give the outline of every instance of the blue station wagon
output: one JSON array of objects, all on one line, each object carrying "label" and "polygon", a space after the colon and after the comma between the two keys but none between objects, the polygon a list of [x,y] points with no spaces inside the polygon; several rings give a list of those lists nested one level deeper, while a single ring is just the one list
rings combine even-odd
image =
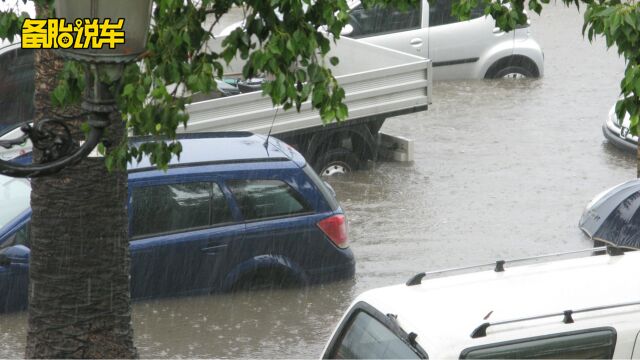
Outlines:
[{"label": "blue station wagon", "polygon": [[[331,188],[322,181],[297,151],[279,140],[249,133],[199,133],[180,136],[183,151],[179,161],[174,158],[166,172],[153,168],[147,160],[129,167],[129,228],[131,256],[131,291],[134,299],[214,292],[273,285],[306,285],[353,277],[355,270],[354,256],[349,248],[346,218]],[[24,309],[27,303],[30,208],[30,184],[28,180],[0,177],[0,312]]]}]

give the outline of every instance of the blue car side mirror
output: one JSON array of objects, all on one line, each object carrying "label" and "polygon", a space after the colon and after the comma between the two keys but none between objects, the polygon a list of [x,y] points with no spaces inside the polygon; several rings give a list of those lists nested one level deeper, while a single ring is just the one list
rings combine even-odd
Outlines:
[{"label": "blue car side mirror", "polygon": [[30,249],[23,245],[14,245],[3,250],[0,254],[0,266],[7,266],[13,263],[28,263],[30,253]]}]

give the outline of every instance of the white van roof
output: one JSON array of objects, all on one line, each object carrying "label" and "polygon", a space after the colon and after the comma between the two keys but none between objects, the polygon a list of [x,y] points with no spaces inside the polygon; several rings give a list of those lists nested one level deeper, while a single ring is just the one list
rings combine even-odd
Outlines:
[{"label": "white van roof", "polygon": [[624,331],[625,327],[637,329],[640,325],[640,305],[625,306],[573,314],[574,323],[565,324],[561,315],[534,320],[518,321],[509,324],[489,326],[486,331],[486,336],[471,337],[472,332],[482,324],[499,322],[543,315],[560,314],[566,310],[576,310],[640,301],[640,252],[628,252],[623,255],[613,256],[607,255],[593,256],[511,267],[507,264],[504,272],[484,271],[432,279],[423,279],[421,284],[410,286],[405,284],[375,289],[364,293],[356,299],[354,303],[364,301],[383,313],[397,315],[397,323],[408,333],[413,332],[418,335],[416,340],[432,358],[459,358],[461,350],[474,346],[529,337],[614,325],[606,322],[615,322],[618,331]]}]

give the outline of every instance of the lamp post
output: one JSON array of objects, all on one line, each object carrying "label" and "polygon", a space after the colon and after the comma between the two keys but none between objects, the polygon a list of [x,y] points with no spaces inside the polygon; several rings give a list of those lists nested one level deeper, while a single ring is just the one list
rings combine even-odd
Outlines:
[{"label": "lamp post", "polygon": [[0,146],[9,147],[23,143],[28,137],[32,142],[34,147],[40,149],[43,154],[43,163],[23,165],[12,162],[0,160],[0,174],[15,177],[36,177],[55,173],[67,166],[77,163],[90,154],[101,140],[104,130],[109,124],[109,114],[117,109],[115,97],[109,88],[110,85],[119,83],[125,64],[136,60],[145,49],[147,35],[150,22],[152,0],[56,0],[56,17],[65,19],[65,23],[84,25],[84,19],[97,19],[100,23],[109,18],[111,23],[115,23],[120,19],[124,19],[124,43],[115,45],[112,49],[107,42],[100,48],[79,49],[75,48],[58,49],[58,54],[64,58],[81,62],[85,70],[85,89],[81,106],[88,114],[87,123],[91,129],[84,143],[80,146],[74,141],[66,124],[60,119],[44,119],[34,126],[25,125],[21,129],[24,135],[17,139],[1,142]]}]

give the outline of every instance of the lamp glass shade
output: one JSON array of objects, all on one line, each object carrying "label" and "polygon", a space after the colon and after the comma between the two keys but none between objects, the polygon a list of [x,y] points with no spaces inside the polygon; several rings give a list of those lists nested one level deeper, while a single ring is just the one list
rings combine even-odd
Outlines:
[{"label": "lamp glass shade", "polygon": [[98,63],[115,63],[132,61],[145,50],[146,42],[150,24],[152,0],[56,0],[56,17],[65,19],[65,24],[75,24],[77,19],[97,19],[101,23],[106,19],[110,19],[111,23],[115,23],[120,19],[124,19],[124,43],[115,45],[113,49],[105,42],[101,48],[91,48],[83,49],[71,48],[58,50],[63,57],[72,58],[77,60]]}]

